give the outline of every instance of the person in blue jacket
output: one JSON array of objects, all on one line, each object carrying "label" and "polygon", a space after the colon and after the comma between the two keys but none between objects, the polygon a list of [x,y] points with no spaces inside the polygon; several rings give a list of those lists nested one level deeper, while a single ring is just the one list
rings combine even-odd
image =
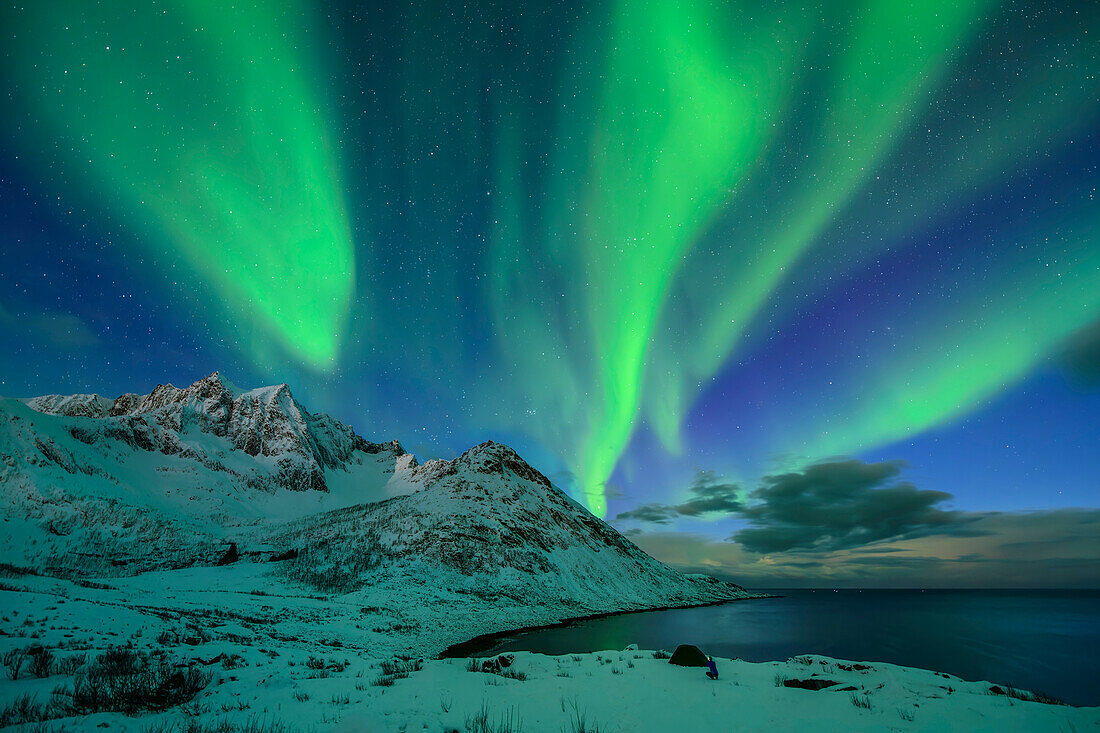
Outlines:
[{"label": "person in blue jacket", "polygon": [[716,664],[711,656],[707,656],[708,661],[707,664],[708,670],[707,674],[708,678],[714,680],[718,679],[718,674]]}]

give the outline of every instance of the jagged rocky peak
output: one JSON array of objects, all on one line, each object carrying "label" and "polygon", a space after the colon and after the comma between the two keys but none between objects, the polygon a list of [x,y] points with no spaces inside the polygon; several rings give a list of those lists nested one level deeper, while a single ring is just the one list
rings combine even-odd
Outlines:
[{"label": "jagged rocky peak", "polygon": [[192,401],[202,404],[207,411],[216,410],[218,405],[230,406],[240,392],[235,386],[222,378],[219,372],[215,372],[182,389],[169,384],[158,384],[151,393],[143,397],[138,405],[131,412],[149,412],[172,405]]},{"label": "jagged rocky peak", "polygon": [[[286,383],[243,391],[216,371],[184,388],[162,383],[145,395],[126,393],[113,400],[95,395],[49,395],[25,401],[32,409],[49,414],[104,419],[103,435],[125,436],[125,441],[134,447],[174,455],[189,451],[184,435],[197,431],[225,438],[233,448],[251,456],[271,459],[275,472],[268,484],[293,490],[326,490],[325,469],[344,469],[363,460],[356,452],[371,454],[390,453],[396,458],[406,453],[396,440],[386,443],[371,443],[355,433],[351,427],[323,413],[312,414],[297,402]],[[77,429],[83,442],[95,442],[95,432],[81,426]],[[403,468],[415,467],[415,461],[404,460]]]},{"label": "jagged rocky peak", "polygon": [[529,481],[535,482],[547,487],[551,486],[550,480],[531,466],[519,456],[517,452],[507,445],[490,440],[471,448],[455,459],[456,469],[467,468],[476,472],[502,475],[509,472]]},{"label": "jagged rocky peak", "polygon": [[125,393],[114,399],[103,397],[97,394],[46,395],[25,400],[27,405],[39,412],[74,417],[113,417],[151,411],[167,406],[184,402],[192,399],[201,403],[210,402],[214,403],[231,402],[240,392],[236,387],[220,376],[217,371],[182,390],[170,384],[159,384],[150,394]]},{"label": "jagged rocky peak", "polygon": [[[219,372],[215,371],[206,377],[197,381],[182,391],[184,395],[201,400],[220,400],[227,398],[232,401],[238,397],[241,391],[233,384],[221,376]],[[280,386],[285,388],[285,384]]]},{"label": "jagged rocky peak", "polygon": [[565,493],[554,487],[549,479],[529,464],[511,447],[490,440],[473,447],[457,457],[449,460],[431,459],[414,468],[409,479],[422,487],[431,488],[455,498],[476,498],[477,502],[492,499],[510,503],[525,497],[523,501],[547,502],[551,505],[571,502]]},{"label": "jagged rocky peak", "polygon": [[86,394],[64,395],[52,394],[32,398],[26,401],[26,405],[39,412],[75,417],[87,417],[98,418],[108,416],[116,401],[94,394]]},{"label": "jagged rocky peak", "polygon": [[125,393],[114,400],[109,412],[112,417],[131,413],[136,410],[144,398],[144,396],[134,393]]}]

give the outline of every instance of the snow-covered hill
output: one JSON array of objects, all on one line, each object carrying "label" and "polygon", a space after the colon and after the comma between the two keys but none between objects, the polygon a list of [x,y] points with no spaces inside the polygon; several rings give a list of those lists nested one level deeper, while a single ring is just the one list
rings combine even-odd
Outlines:
[{"label": "snow-covered hill", "polygon": [[288,573],[325,590],[345,591],[391,582],[414,587],[430,577],[445,579],[441,584],[471,595],[523,605],[544,605],[564,616],[720,600],[746,596],[739,587],[702,576],[686,576],[658,562],[562,492],[505,445],[488,441],[449,461],[434,460],[411,470],[406,480],[417,489],[414,493],[374,504],[360,505],[312,516],[285,525],[271,537],[278,551],[295,558],[288,562]]},{"label": "snow-covered hill", "polygon": [[393,599],[416,594],[418,603],[446,597],[458,605],[512,604],[518,612],[501,618],[516,625],[587,613],[715,601],[747,595],[739,587],[700,576],[685,576],[654,560],[605,523],[591,515],[506,446],[488,441],[451,461],[433,460],[421,465],[396,442],[372,443],[332,417],[307,411],[284,385],[244,391],[214,373],[184,389],[162,384],[146,395],[126,394],[112,400],[96,395],[51,395],[25,400],[0,399],[0,480],[4,529],[15,540],[0,551],[0,561],[62,575],[131,575],[148,571],[212,565],[238,557],[257,562],[280,558],[278,578],[335,593],[386,588]]}]

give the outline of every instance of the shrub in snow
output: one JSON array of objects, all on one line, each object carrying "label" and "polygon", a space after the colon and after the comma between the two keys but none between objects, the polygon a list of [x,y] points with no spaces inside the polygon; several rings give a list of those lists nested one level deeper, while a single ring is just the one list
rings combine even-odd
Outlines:
[{"label": "shrub in snow", "polygon": [[[569,705],[572,709],[572,713],[568,719],[569,729],[563,728],[563,733],[600,733],[600,729],[598,723],[587,720],[587,712],[580,709],[576,701],[569,701]],[[566,705],[563,698],[562,705],[562,709],[566,710]]]},{"label": "shrub in snow", "polygon": [[78,654],[74,654],[58,659],[55,663],[55,669],[58,674],[67,675],[74,675],[78,669],[86,663],[87,659],[87,655],[83,653]]},{"label": "shrub in snow", "polygon": [[393,685],[397,679],[403,679],[409,677],[412,672],[421,669],[423,665],[423,660],[392,659],[394,660],[384,660],[381,664],[382,674],[373,680],[372,685],[388,687]]},{"label": "shrub in snow", "polygon": [[224,655],[222,659],[222,665],[225,670],[230,670],[245,666],[244,658],[238,654],[232,654],[230,655]]},{"label": "shrub in snow", "polygon": [[26,723],[39,722],[51,717],[46,706],[39,703],[30,695],[25,694],[16,698],[11,702],[0,708],[0,728],[5,728]]},{"label": "shrub in snow", "polygon": [[992,685],[988,694],[995,695],[1000,695],[1023,701],[1035,702],[1052,705],[1067,705],[1064,701],[1040,692],[1031,692],[1017,689],[1007,685],[1003,687],[996,685]]},{"label": "shrub in snow", "polygon": [[85,715],[103,712],[134,713],[147,710],[163,710],[189,701],[210,682],[210,674],[190,666],[176,667],[163,658],[128,649],[111,649],[101,655],[91,664],[79,672],[71,689],[62,688],[55,694],[57,702],[67,715]]},{"label": "shrub in snow", "polygon": [[840,684],[835,681],[815,677],[808,679],[801,679],[783,678],[782,685],[789,688],[793,688],[816,691],[828,688]]},{"label": "shrub in snow", "polygon": [[42,646],[33,646],[28,649],[27,653],[30,659],[30,670],[33,675],[39,678],[49,677],[53,669],[53,657],[52,652],[48,647]]},{"label": "shrub in snow", "polygon": [[27,658],[26,650],[21,649],[12,649],[5,653],[2,658],[3,667],[7,670],[10,679],[14,680],[18,678],[20,672]]},{"label": "shrub in snow", "polygon": [[522,733],[522,723],[513,707],[496,717],[492,717],[487,703],[484,703],[478,712],[466,717],[465,726],[468,733]]},{"label": "shrub in snow", "polygon": [[143,729],[141,733],[292,733],[296,730],[277,720],[270,720],[257,716],[253,716],[242,722],[237,719],[224,719],[215,721],[203,722],[193,718],[185,721],[172,720],[151,724]]}]

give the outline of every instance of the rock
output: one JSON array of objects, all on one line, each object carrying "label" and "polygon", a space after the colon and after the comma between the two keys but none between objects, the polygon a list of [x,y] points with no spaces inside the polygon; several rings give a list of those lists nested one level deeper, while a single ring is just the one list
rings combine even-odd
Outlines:
[{"label": "rock", "polygon": [[240,557],[238,551],[236,543],[231,543],[229,548],[216,563],[219,566],[223,566],[231,564],[237,561]]},{"label": "rock", "polygon": [[792,679],[787,679],[783,680],[783,686],[790,688],[794,688],[817,691],[840,684],[838,682],[820,678],[811,678],[806,680]]}]

